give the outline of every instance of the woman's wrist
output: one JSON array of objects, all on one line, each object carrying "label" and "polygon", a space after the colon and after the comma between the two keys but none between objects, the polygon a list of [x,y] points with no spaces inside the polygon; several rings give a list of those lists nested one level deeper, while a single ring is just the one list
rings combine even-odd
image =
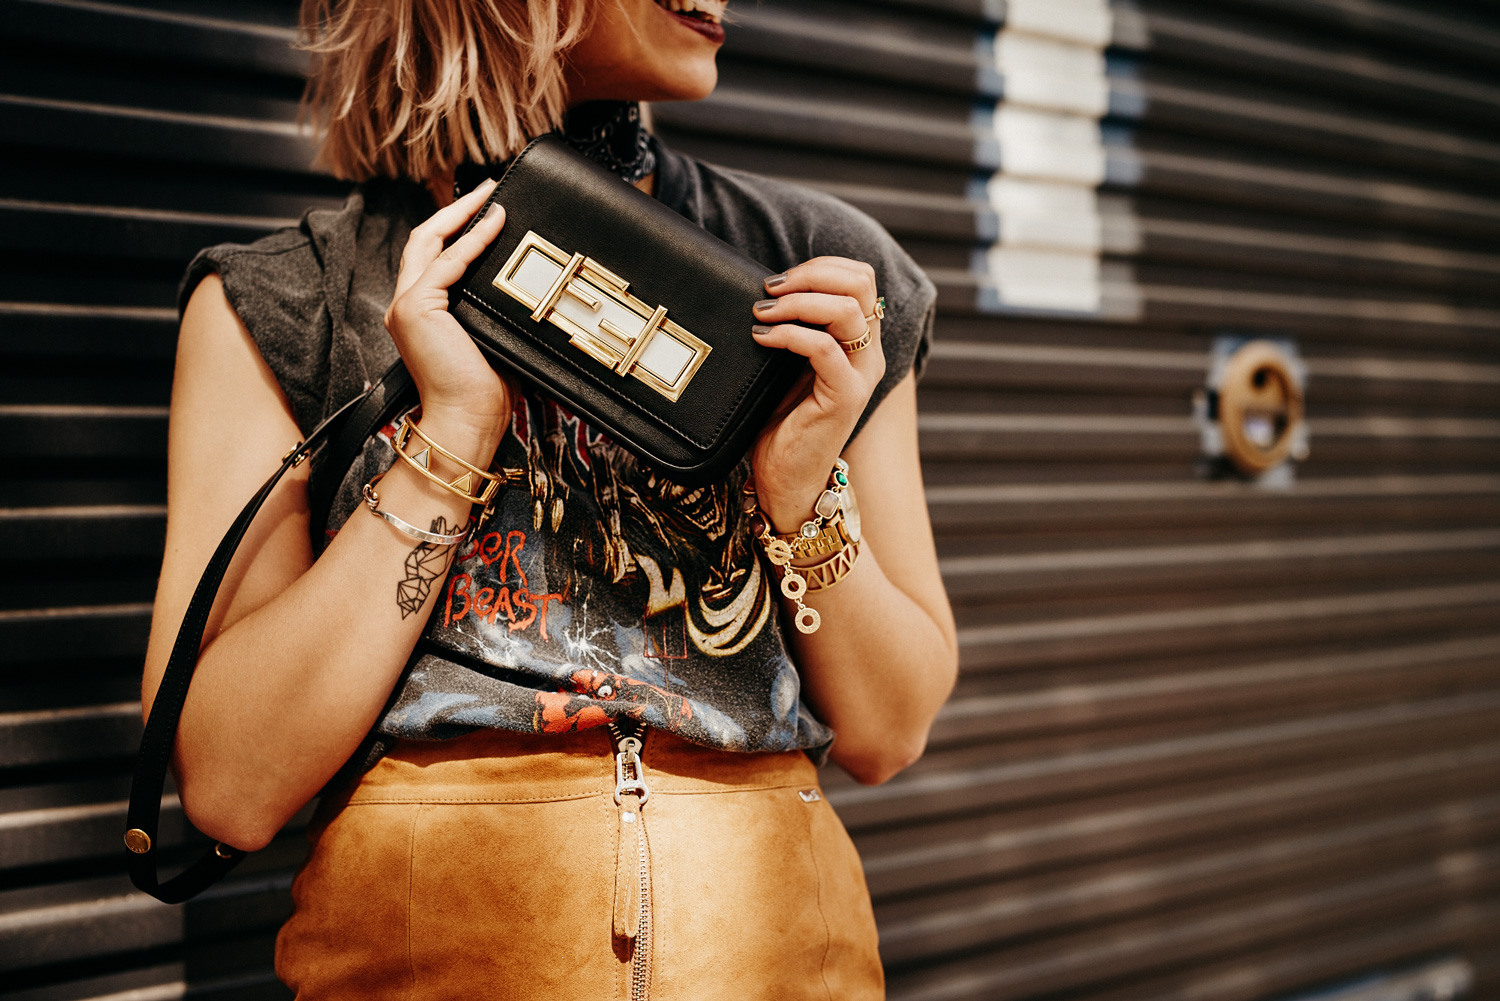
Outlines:
[{"label": "woman's wrist", "polygon": [[804,522],[813,517],[814,505],[824,489],[826,478],[826,472],[822,479],[813,480],[806,484],[799,484],[783,490],[767,489],[758,476],[756,480],[758,500],[761,511],[769,521],[774,534],[786,534],[797,531]]},{"label": "woman's wrist", "polygon": [[[424,530],[430,521],[442,516],[445,534],[459,530],[477,510],[464,494],[483,496],[487,483],[476,476],[463,483],[465,468],[441,452],[446,451],[478,469],[487,469],[492,463],[506,426],[497,419],[478,418],[470,412],[461,413],[424,406],[421,419],[412,425],[420,433],[411,433],[403,427],[396,444],[410,460],[398,459],[381,479],[379,491],[382,507],[390,503],[396,515]],[[443,484],[458,481],[458,488]]]},{"label": "woman's wrist", "polygon": [[837,512],[842,493],[848,483],[848,467],[842,458],[835,458],[825,466],[794,483],[783,485],[765,481],[757,474],[754,479],[759,509],[770,523],[773,534],[788,535],[804,529],[810,521],[820,526]]},{"label": "woman's wrist", "polygon": [[482,469],[490,466],[508,425],[509,411],[504,416],[423,404],[421,418],[414,423],[425,435],[453,454]]}]

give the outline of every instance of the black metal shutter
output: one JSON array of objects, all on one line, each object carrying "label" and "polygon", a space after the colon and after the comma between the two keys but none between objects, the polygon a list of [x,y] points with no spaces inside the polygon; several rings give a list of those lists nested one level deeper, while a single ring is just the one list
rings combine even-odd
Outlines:
[{"label": "black metal shutter", "polygon": [[[1236,0],[1220,4],[946,0],[926,3],[742,0],[710,101],[654,109],[660,133],[697,156],[822,186],[872,213],[900,238],[940,286],[939,336],[920,395],[928,493],[963,642],[963,678],[922,762],[887,786],[867,789],[826,777],[866,861],[894,998],[1261,999],[1373,969],[1447,955],[1482,996],[1500,996],[1500,737],[1500,140],[1500,19],[1491,6],[1362,0]],[[208,896],[175,910],[135,894],[119,873],[123,801],[138,726],[137,679],[161,543],[163,453],[179,273],[194,249],[222,239],[253,239],[340,195],[338,186],[305,170],[310,148],[291,126],[299,84],[288,0],[0,0],[0,427],[9,457],[0,490],[0,959],[0,994],[33,999],[279,996],[268,963],[301,837],[291,830]],[[1199,478],[1191,393],[1204,382],[1213,337],[1231,331],[1296,338],[1307,366],[1311,453],[1288,490]]]}]

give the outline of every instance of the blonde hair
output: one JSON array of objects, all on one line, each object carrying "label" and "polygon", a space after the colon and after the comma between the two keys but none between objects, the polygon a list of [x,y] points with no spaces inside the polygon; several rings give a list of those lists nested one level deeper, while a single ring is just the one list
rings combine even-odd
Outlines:
[{"label": "blonde hair", "polygon": [[301,0],[301,46],[314,56],[302,106],[321,139],[315,163],[343,179],[364,180],[377,175],[423,180],[445,172],[467,159],[482,162],[507,159],[533,137],[558,126],[566,107],[561,55],[580,38],[589,3],[583,0]]}]

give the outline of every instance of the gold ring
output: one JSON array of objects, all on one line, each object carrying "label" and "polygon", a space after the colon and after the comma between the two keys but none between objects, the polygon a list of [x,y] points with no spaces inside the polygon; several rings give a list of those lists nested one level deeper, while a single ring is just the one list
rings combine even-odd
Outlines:
[{"label": "gold ring", "polygon": [[850,340],[845,340],[834,338],[836,342],[845,353],[852,354],[864,349],[872,343],[873,337],[873,329],[867,324],[866,331],[857,338]]},{"label": "gold ring", "polygon": [[873,319],[883,319],[885,310],[885,298],[880,295],[876,300],[871,314],[864,317],[868,325]]}]

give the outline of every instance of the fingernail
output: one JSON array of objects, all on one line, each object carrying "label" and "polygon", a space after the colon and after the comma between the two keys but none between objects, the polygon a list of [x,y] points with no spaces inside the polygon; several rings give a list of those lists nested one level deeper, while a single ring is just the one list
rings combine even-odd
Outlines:
[{"label": "fingernail", "polygon": [[487,221],[496,216],[502,211],[502,206],[497,202],[493,202],[486,211],[481,221]]},{"label": "fingernail", "polygon": [[476,190],[483,190],[487,191],[493,189],[498,182],[498,179],[493,177],[488,177],[480,184]]},{"label": "fingernail", "polygon": [[767,299],[755,303],[753,307],[754,311],[762,311],[774,306],[777,304],[778,300],[774,299]]},{"label": "fingernail", "polygon": [[786,282],[787,278],[787,274],[783,273],[768,277],[764,283],[767,288],[774,288]]},{"label": "fingernail", "polygon": [[751,326],[752,333],[756,335],[765,335],[770,333],[773,328],[767,325],[760,325],[759,324]]}]

